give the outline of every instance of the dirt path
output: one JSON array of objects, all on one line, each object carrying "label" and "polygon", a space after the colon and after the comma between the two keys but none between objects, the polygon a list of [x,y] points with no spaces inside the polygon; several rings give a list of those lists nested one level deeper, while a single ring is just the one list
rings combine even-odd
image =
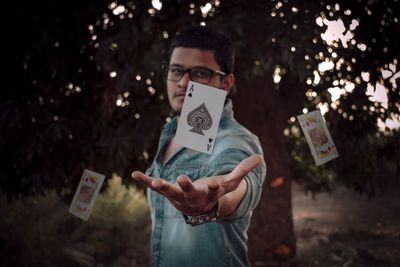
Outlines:
[{"label": "dirt path", "polygon": [[400,189],[394,188],[383,196],[379,196],[372,199],[350,192],[346,189],[340,188],[331,195],[327,194],[320,194],[314,199],[305,195],[298,185],[293,184],[293,213],[298,245],[298,259],[299,267],[314,266],[325,266],[329,267],[338,266],[348,267],[352,266],[395,267],[400,267],[400,193]]}]

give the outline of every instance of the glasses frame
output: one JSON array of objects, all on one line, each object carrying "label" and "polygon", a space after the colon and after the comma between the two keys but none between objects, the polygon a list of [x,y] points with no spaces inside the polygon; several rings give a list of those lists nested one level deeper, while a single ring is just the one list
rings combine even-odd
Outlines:
[{"label": "glasses frame", "polygon": [[[224,72],[219,70],[215,70],[203,67],[197,67],[189,68],[185,68],[179,65],[167,65],[165,68],[165,72],[166,80],[173,82],[179,82],[184,76],[187,72],[189,75],[189,79],[192,81],[197,82],[199,82],[193,79],[192,80],[192,75],[191,71],[194,70],[203,70],[208,71],[210,72],[210,76],[207,82],[206,83],[202,82],[204,84],[208,84],[211,80],[214,74],[215,75],[219,75],[224,76],[228,75]],[[182,73],[179,79],[175,80],[176,79],[170,79],[168,78],[168,74],[170,70],[172,67],[181,69],[182,71]]]}]

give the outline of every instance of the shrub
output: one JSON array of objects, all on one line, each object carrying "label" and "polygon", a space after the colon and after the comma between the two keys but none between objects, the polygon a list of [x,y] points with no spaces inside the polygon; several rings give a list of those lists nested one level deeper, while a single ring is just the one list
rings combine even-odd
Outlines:
[{"label": "shrub", "polygon": [[123,185],[121,177],[114,176],[108,182],[107,190],[99,194],[93,210],[87,222],[75,217],[68,212],[68,207],[54,191],[48,191],[43,195],[16,199],[12,203],[8,203],[5,197],[0,197],[0,206],[4,216],[0,223],[0,258],[3,266],[55,266],[59,267],[76,266],[91,266],[100,265],[121,266],[131,264],[147,266],[149,261],[149,248],[150,218],[145,196],[142,190],[132,186],[127,187]]}]

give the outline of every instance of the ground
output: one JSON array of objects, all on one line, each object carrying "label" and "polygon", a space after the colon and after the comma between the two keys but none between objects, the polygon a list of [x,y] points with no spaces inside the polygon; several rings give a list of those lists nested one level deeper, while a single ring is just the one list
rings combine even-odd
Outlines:
[{"label": "ground", "polygon": [[398,187],[394,187],[384,194],[370,199],[342,188],[338,188],[333,194],[320,194],[314,199],[310,196],[306,196],[299,186],[294,183],[293,188],[293,214],[298,248],[297,267],[326,266],[332,267],[336,266],[347,267],[353,266],[394,267],[400,266],[400,196]]},{"label": "ground", "polygon": [[[330,267],[400,267],[400,195],[396,192],[400,191],[400,187],[394,187],[383,195],[370,198],[349,191],[340,187],[331,194],[319,194],[314,198],[304,193],[300,186],[293,184],[292,190],[293,194],[293,213],[298,249],[295,267],[311,267],[315,266]],[[127,257],[122,255],[119,266],[146,266],[146,260],[140,264],[137,260],[142,258],[133,253]],[[278,264],[270,266],[279,267],[285,267]]]}]

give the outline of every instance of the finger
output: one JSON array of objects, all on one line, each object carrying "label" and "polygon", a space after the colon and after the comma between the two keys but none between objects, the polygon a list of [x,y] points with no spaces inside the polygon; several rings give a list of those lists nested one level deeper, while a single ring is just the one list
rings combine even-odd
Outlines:
[{"label": "finger", "polygon": [[182,191],[178,186],[160,178],[156,178],[158,179],[154,179],[152,183],[152,188],[153,186],[154,190],[162,194],[166,197],[171,200],[179,201],[182,197],[183,192]]},{"label": "finger", "polygon": [[263,161],[263,157],[261,155],[257,154],[249,157],[241,161],[235,168],[232,172],[225,176],[225,180],[239,180],[239,181],[249,173]]},{"label": "finger", "polygon": [[194,185],[187,175],[182,175],[177,178],[177,182],[183,192],[185,197],[190,199],[196,197],[198,192],[197,191]]},{"label": "finger", "polygon": [[146,175],[139,171],[134,171],[131,175],[132,178],[136,181],[137,181],[150,188],[153,189],[152,182],[153,180],[154,179],[149,176]]}]

